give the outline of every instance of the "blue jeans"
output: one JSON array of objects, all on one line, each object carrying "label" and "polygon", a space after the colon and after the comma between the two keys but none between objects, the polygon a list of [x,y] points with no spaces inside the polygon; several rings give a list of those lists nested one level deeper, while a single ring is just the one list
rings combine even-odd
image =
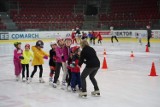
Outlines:
[{"label": "blue jeans", "polygon": [[71,88],[75,88],[75,87],[77,84],[80,89],[81,87],[81,83],[80,72],[76,73],[77,72],[72,72],[71,75]]}]

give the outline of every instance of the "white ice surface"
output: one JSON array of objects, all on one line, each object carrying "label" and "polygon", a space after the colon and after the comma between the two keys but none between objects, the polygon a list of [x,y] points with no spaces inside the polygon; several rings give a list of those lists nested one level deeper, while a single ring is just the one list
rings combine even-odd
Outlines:
[{"label": "white ice surface", "polygon": [[[14,47],[13,45],[8,43],[9,44],[0,44],[0,107],[160,107],[160,76],[154,77],[149,76],[152,62],[155,62],[156,72],[160,75],[160,44],[156,43],[151,43],[150,53],[145,53],[145,45],[143,44],[142,46],[137,43],[121,43],[112,45],[111,43],[105,43],[101,46],[97,45],[93,46],[97,52],[98,55],[101,62],[101,68],[104,56],[103,55],[103,51],[105,48],[107,53],[106,57],[108,68],[107,70],[103,70],[100,68],[98,73],[96,77],[101,93],[101,97],[95,97],[91,96],[90,92],[93,91],[93,87],[88,77],[87,80],[87,85],[88,95],[87,99],[83,99],[78,97],[78,93],[71,93],[61,89],[60,86],[56,89],[49,85],[48,80],[49,72],[50,72],[48,64],[48,60],[45,60],[44,68],[43,77],[46,82],[47,83],[41,84],[38,81],[39,70],[35,75],[32,83],[28,84],[21,82],[22,81],[16,82],[14,79],[13,53]],[[44,48],[47,53],[50,49],[49,43],[46,42]],[[132,61],[130,58],[130,54],[133,50],[135,57]],[[30,66],[30,74],[32,71],[34,67]],[[59,79],[61,80],[62,76],[62,71]],[[21,48],[23,48],[25,43],[23,43]],[[33,45],[36,43],[31,43],[29,44]],[[82,66],[82,71],[85,65]]]}]

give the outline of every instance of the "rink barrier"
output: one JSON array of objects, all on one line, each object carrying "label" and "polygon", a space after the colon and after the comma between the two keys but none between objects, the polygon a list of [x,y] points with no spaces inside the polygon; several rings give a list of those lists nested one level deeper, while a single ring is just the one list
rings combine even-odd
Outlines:
[{"label": "rink barrier", "polygon": [[[0,40],[24,40],[22,39],[26,40],[29,39],[27,40],[38,39],[48,39],[55,38],[61,36],[61,37],[65,37],[71,34],[71,31],[21,31],[17,32],[0,32]],[[114,31],[116,36],[118,37],[129,38],[136,38],[138,33],[140,33],[142,38],[146,38],[147,36],[147,31],[145,30],[116,30]],[[104,31],[95,31],[95,33],[101,32],[100,33],[104,39],[105,38],[111,37],[110,32],[111,31],[108,30]],[[160,38],[160,30],[152,30],[153,34],[153,38]],[[86,33],[88,33],[88,31],[83,31]]]}]

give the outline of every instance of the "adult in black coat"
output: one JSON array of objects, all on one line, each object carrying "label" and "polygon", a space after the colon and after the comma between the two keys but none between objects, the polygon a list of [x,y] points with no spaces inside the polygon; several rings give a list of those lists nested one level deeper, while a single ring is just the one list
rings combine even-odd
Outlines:
[{"label": "adult in black coat", "polygon": [[82,40],[80,44],[80,45],[82,49],[80,56],[79,66],[81,66],[84,62],[86,65],[86,66],[82,72],[81,74],[81,78],[82,92],[81,91],[80,96],[87,95],[86,82],[86,77],[89,76],[92,83],[94,87],[94,91],[91,93],[99,93],[100,95],[99,88],[97,82],[95,78],[95,74],[96,75],[98,70],[100,67],[100,62],[96,54],[96,52],[93,48],[89,46],[88,42],[86,40]]},{"label": "adult in black coat", "polygon": [[148,26],[150,25],[146,26],[147,30],[147,46],[150,47],[150,39],[152,36],[152,32],[150,26]]}]

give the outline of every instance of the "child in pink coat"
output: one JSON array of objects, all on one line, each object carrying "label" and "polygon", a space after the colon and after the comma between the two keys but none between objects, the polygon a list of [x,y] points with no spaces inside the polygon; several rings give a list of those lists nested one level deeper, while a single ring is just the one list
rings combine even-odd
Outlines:
[{"label": "child in pink coat", "polygon": [[13,59],[15,70],[16,81],[18,81],[20,79],[20,75],[22,68],[21,63],[21,59],[24,59],[22,55],[23,51],[21,48],[21,42],[15,42],[14,45],[16,49],[14,51],[14,58]]}]

